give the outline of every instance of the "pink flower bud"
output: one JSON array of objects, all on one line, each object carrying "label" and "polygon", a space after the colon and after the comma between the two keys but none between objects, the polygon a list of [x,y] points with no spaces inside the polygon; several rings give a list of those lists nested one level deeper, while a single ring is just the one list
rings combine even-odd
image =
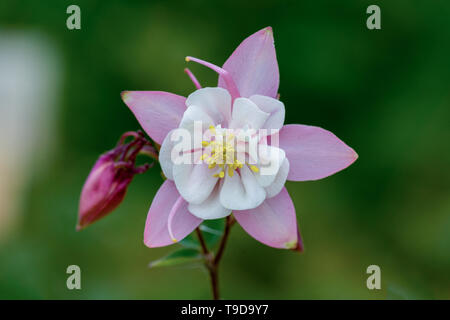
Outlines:
[{"label": "pink flower bud", "polygon": [[[132,180],[135,174],[143,173],[151,166],[147,164],[135,168],[135,160],[138,153],[143,149],[147,155],[152,151],[156,158],[156,153],[154,149],[142,135],[141,133],[127,133],[120,139],[118,147],[101,155],[92,169],[83,187],[80,198],[77,230],[80,230],[103,217],[115,209],[123,200],[128,186]],[[127,136],[132,135],[136,138],[127,144],[122,144]]]}]

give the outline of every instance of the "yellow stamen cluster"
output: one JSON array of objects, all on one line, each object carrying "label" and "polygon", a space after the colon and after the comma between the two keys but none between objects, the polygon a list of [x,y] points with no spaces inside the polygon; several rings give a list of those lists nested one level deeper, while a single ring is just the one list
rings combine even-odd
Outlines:
[{"label": "yellow stamen cluster", "polygon": [[[236,159],[236,151],[233,145],[234,137],[231,133],[225,136],[222,134],[217,134],[215,126],[210,126],[209,128],[211,132],[215,135],[215,140],[209,141],[202,141],[202,146],[211,148],[210,154],[205,153],[201,156],[200,160],[205,161],[208,165],[208,169],[213,169],[217,166],[221,169],[220,172],[213,174],[214,177],[221,178],[225,178],[225,172],[227,172],[230,177],[233,177],[234,171],[238,169],[243,167],[243,163]],[[250,165],[250,169],[255,172],[259,172],[259,168],[254,165]]]}]

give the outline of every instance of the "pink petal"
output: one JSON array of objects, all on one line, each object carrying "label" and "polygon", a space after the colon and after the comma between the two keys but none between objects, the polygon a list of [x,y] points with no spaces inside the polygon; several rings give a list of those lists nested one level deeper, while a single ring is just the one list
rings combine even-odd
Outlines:
[{"label": "pink petal", "polygon": [[[155,195],[148,214],[144,234],[144,242],[147,247],[157,247],[166,246],[174,243],[169,233],[168,226],[169,213],[177,200],[180,196],[173,181],[166,180]],[[184,199],[182,204],[174,214],[171,223],[171,228],[174,238],[180,241],[193,231],[202,221],[202,220],[192,215],[187,208],[188,204]]]},{"label": "pink petal", "polygon": [[286,125],[280,130],[279,137],[280,148],[285,151],[290,164],[290,168],[287,180],[299,181],[316,180],[324,178],[344,169],[354,162],[358,157],[355,151],[339,139],[332,133],[319,127],[302,125]]},{"label": "pink petal", "polygon": [[[238,47],[228,59],[222,67],[230,73],[242,97],[248,97],[257,94],[273,97],[275,98],[277,94],[279,85],[279,73],[274,44],[273,33],[271,27],[267,27],[246,38]],[[219,78],[219,86],[228,89],[226,83],[221,75]]]},{"label": "pink petal", "polygon": [[296,247],[292,248],[292,250],[300,252],[303,252],[304,251],[304,247],[303,242],[300,231],[299,227],[297,231],[298,235],[298,242]]},{"label": "pink petal", "polygon": [[241,211],[234,211],[233,214],[238,222],[244,229],[248,233],[257,240],[271,247],[287,249],[295,249],[300,248],[301,240],[299,236],[294,205],[286,189],[284,187],[281,192],[276,196],[265,200],[258,208]]},{"label": "pink petal", "polygon": [[131,110],[142,127],[153,140],[159,144],[161,144],[170,130],[177,128],[186,109],[185,102],[186,98],[171,93],[158,91],[124,91],[121,95],[124,102]]}]

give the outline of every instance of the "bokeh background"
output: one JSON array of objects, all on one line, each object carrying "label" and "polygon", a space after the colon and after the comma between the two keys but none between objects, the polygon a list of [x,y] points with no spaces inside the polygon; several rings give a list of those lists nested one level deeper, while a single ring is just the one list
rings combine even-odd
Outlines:
[{"label": "bokeh background", "polygon": [[[333,132],[359,153],[359,159],[350,168],[321,181],[288,183],[287,187],[294,201],[306,251],[301,254],[269,248],[250,237],[238,226],[234,227],[220,270],[221,291],[224,299],[450,299],[450,109],[450,2],[410,0],[386,1],[228,1],[67,1],[3,0],[0,4],[0,174],[0,299],[209,299],[210,291],[207,273],[197,265],[148,269],[148,263],[174,250],[176,246],[154,249],[145,248],[142,240],[146,213],[162,180],[157,166],[134,180],[123,203],[115,212],[81,232],[75,232],[79,194],[84,180],[99,154],[113,147],[122,131],[139,129],[137,122],[121,100],[120,92],[124,90],[161,90],[187,95],[195,89],[184,72],[186,55],[192,55],[221,65],[244,38],[266,26],[273,26],[281,77],[280,92],[287,109],[286,122],[321,126]],[[366,268],[372,264],[380,265],[382,274],[382,290],[369,291],[366,287]],[[366,27],[366,9],[371,3],[381,6],[382,30],[369,31]],[[68,290],[66,268],[72,264],[80,265],[82,272],[82,290]],[[66,9],[72,3],[81,7],[81,30],[68,30]],[[204,85],[216,86],[217,74],[193,63],[190,67]]]}]

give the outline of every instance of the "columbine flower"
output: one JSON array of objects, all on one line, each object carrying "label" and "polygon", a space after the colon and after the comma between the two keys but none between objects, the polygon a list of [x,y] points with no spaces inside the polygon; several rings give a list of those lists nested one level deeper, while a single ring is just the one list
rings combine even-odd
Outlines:
[{"label": "columbine flower", "polygon": [[[142,133],[128,132],[122,136],[117,147],[101,155],[92,169],[83,187],[80,198],[77,231],[93,223],[112,211],[121,203],[124,197],[128,186],[132,180],[135,174],[139,174],[145,172],[150,166],[146,164],[135,168],[136,156],[140,153],[144,152],[156,158],[156,153],[153,149],[143,137]],[[129,136],[133,136],[134,140],[124,145],[124,140]]]},{"label": "columbine flower", "polygon": [[[159,155],[160,164],[167,179],[156,194],[148,213],[143,242],[150,247],[166,246],[182,239],[190,233],[205,219],[217,219],[233,214],[238,223],[252,236],[259,241],[271,247],[302,250],[302,244],[298,230],[294,205],[284,185],[286,180],[301,181],[321,179],[344,169],[357,159],[357,154],[332,133],[318,127],[301,125],[284,125],[285,111],[284,104],[277,99],[279,75],[271,27],[259,31],[243,41],[221,68],[196,58],[186,57],[187,61],[197,62],[210,68],[219,74],[218,88],[201,88],[185,98],[171,93],[153,91],[124,91],[122,97],[148,135],[162,146]],[[176,163],[173,158],[179,128],[191,133],[195,132],[196,123],[201,123],[200,132],[205,139],[196,142],[196,134],[180,152],[190,155],[191,163]],[[258,158],[254,159],[248,151],[249,141],[245,136],[255,139]],[[241,155],[238,150],[240,144],[245,146]],[[260,129],[266,129],[265,133],[254,134]],[[201,87],[194,77],[196,87]],[[263,174],[266,166],[271,168]],[[240,135],[249,131],[247,135]]]}]

